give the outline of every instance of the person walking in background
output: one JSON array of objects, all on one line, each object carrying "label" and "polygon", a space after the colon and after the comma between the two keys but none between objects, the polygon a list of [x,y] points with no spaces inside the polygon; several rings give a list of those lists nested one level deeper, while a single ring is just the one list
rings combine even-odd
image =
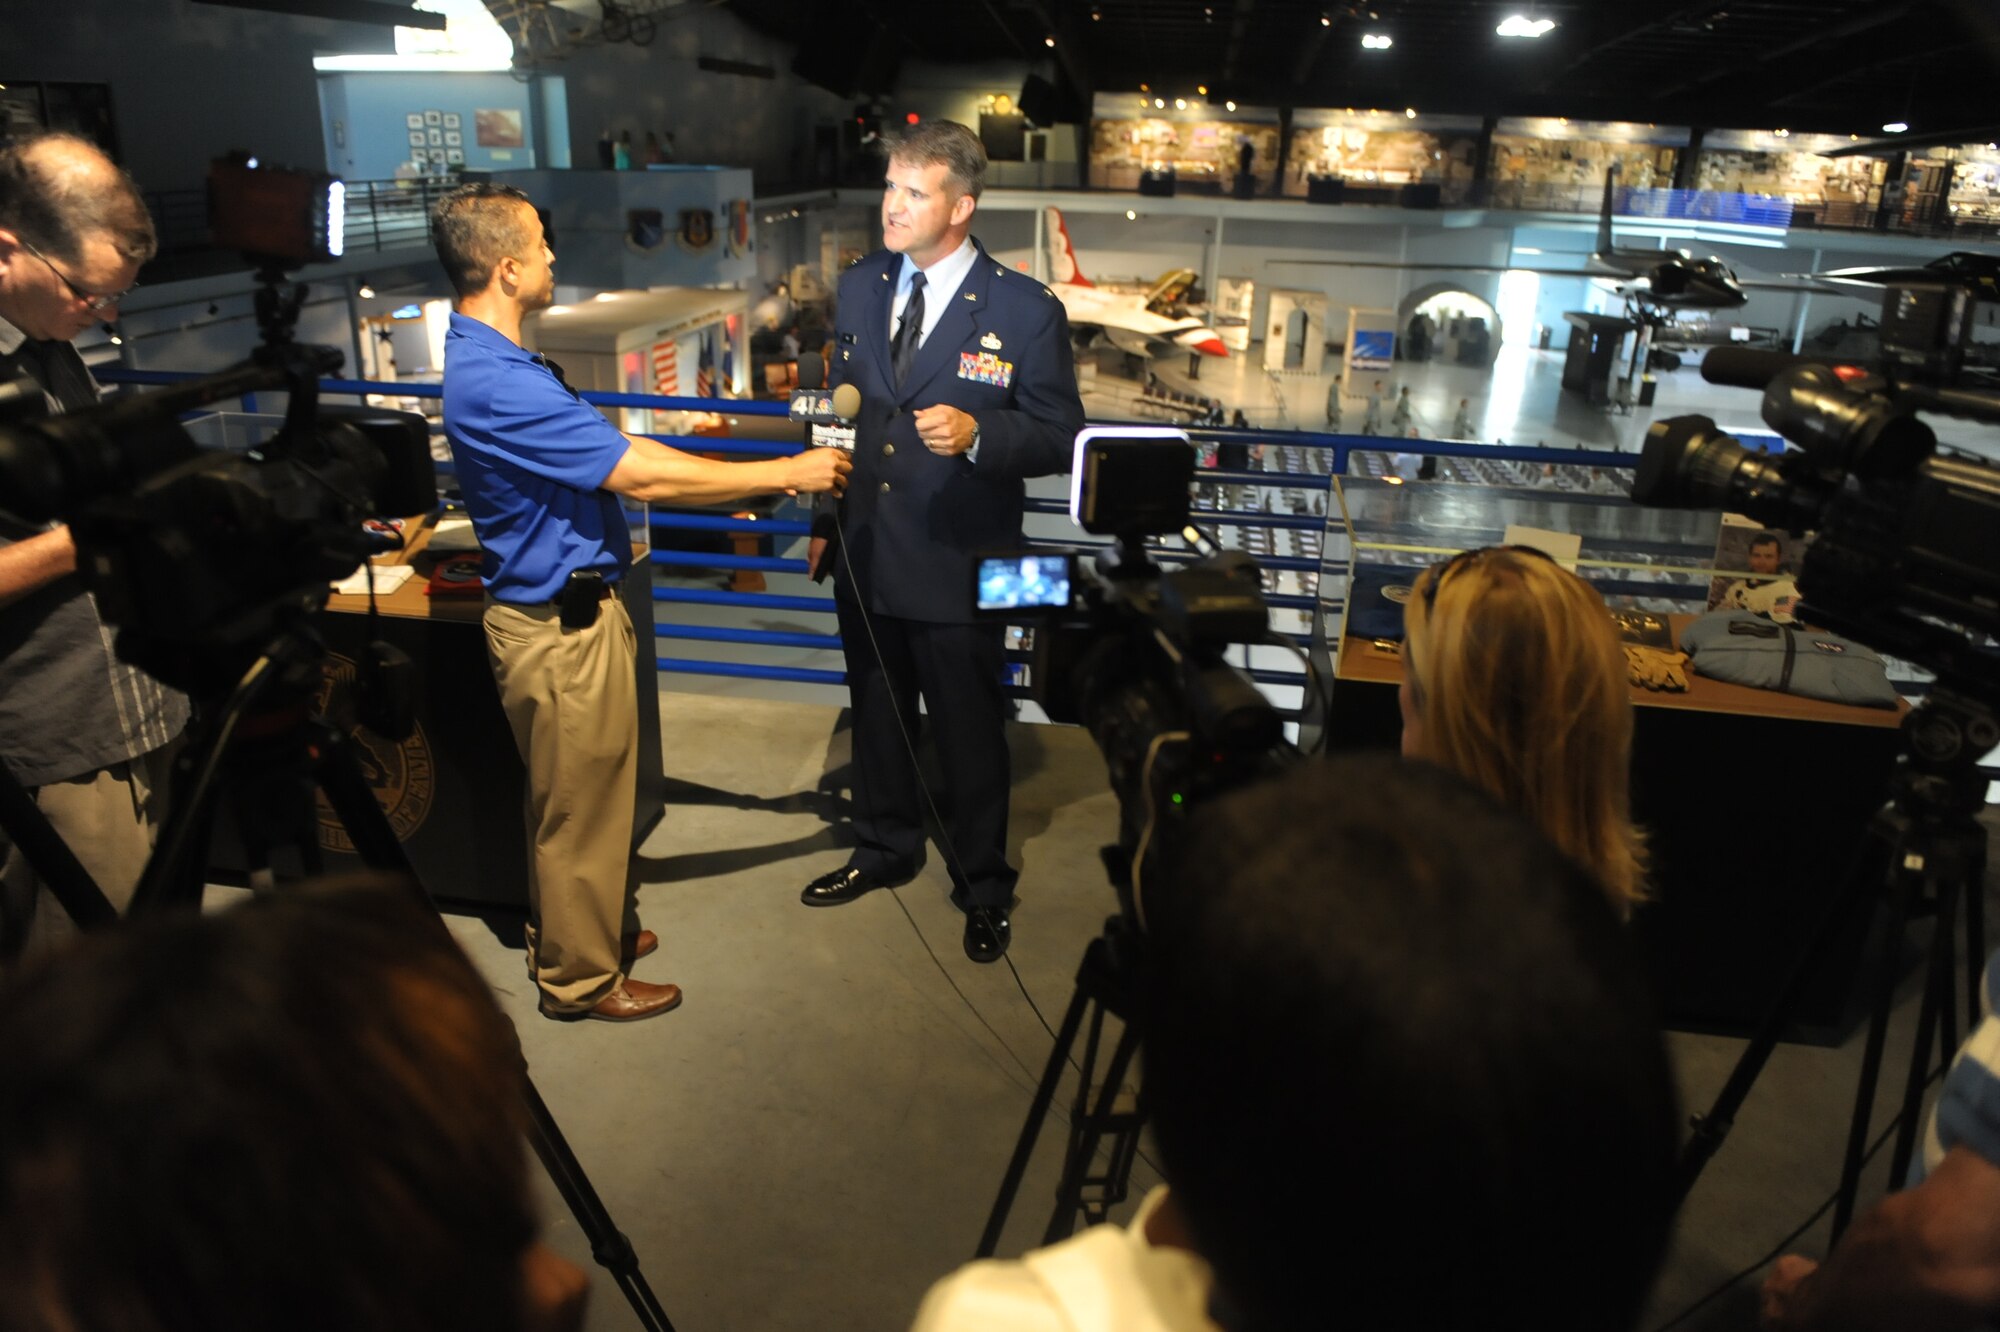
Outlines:
[{"label": "person walking in background", "polygon": [[1458,440],[1472,440],[1475,436],[1475,430],[1468,399],[1462,398],[1452,423],[1450,438]]},{"label": "person walking in background", "polygon": [[1375,380],[1366,401],[1360,433],[1369,436],[1380,435],[1382,427],[1381,415],[1384,386],[1381,380]]},{"label": "person walking in background", "polygon": [[1399,392],[1390,420],[1390,433],[1400,437],[1412,436],[1413,412],[1408,389],[1406,385]]}]

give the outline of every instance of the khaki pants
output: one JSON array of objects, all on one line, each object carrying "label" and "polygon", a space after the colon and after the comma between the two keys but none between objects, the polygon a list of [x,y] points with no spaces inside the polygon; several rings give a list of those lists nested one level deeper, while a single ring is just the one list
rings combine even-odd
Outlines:
[{"label": "khaki pants", "polygon": [[[161,750],[66,781],[48,784],[30,791],[41,812],[120,914],[128,908],[151,852],[160,818],[173,744]],[[60,947],[78,934],[67,913],[17,848],[0,839],[6,853],[0,860],[0,946],[21,941],[23,957]]]},{"label": "khaki pants", "polygon": [[527,770],[525,812],[528,846],[530,917],[527,935],[530,967],[550,1011],[577,1011],[595,1005],[621,978],[620,937],[637,930],[636,911],[628,884],[637,775],[636,637],[626,608],[615,598],[602,601],[596,625],[579,631],[561,628],[556,607],[489,603],[483,617],[489,653],[504,712]]}]

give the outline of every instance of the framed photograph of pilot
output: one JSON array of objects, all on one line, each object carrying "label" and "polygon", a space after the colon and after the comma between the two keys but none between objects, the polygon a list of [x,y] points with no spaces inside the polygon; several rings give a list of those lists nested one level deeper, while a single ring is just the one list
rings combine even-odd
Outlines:
[{"label": "framed photograph of pilot", "polygon": [[463,148],[446,148],[446,160],[448,165],[462,165],[465,161]]},{"label": "framed photograph of pilot", "polygon": [[442,118],[442,112],[438,110],[427,110],[423,113],[424,123],[428,127],[441,126]]},{"label": "framed photograph of pilot", "polygon": [[462,134],[459,130],[448,129],[444,130],[444,145],[449,148],[462,147]]},{"label": "framed photograph of pilot", "polygon": [[443,147],[443,136],[441,130],[433,128],[426,131],[428,147]]},{"label": "framed photograph of pilot", "polygon": [[443,127],[447,130],[459,130],[461,126],[461,115],[457,112],[444,112],[442,118]]},{"label": "framed photograph of pilot", "polygon": [[421,130],[424,126],[424,118],[421,112],[406,113],[406,128],[414,130]]},{"label": "framed photograph of pilot", "polygon": [[408,140],[409,146],[422,148],[428,143],[426,133],[421,127],[408,131]]},{"label": "framed photograph of pilot", "polygon": [[1781,529],[1769,529],[1745,516],[1726,513],[1718,535],[1713,567],[1720,572],[1711,581],[1706,609],[1763,609],[1759,594],[1766,588],[1796,578],[1812,534],[1801,537]]}]

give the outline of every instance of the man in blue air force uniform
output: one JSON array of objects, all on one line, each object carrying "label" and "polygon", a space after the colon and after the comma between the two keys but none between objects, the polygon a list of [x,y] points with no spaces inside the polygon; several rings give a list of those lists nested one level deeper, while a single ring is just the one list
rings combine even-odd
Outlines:
[{"label": "man in blue air force uniform", "polygon": [[823,520],[811,545],[814,571],[832,568],[853,709],[853,824],[858,843],[845,867],[817,878],[803,890],[806,904],[830,907],[911,878],[922,864],[927,808],[908,746],[916,738],[921,694],[945,783],[939,799],[954,901],[967,913],[964,948],[975,961],[992,962],[1005,953],[1016,872],[1005,859],[1010,773],[1004,726],[1002,625],[973,620],[972,554],[1020,545],[1025,478],[1065,471],[1083,419],[1063,306],[1046,287],[993,261],[969,234],[987,162],[976,135],[953,122],[928,122],[908,132],[891,149],[882,208],[885,247],[841,276],[831,381],[860,389],[853,476],[834,523]]}]

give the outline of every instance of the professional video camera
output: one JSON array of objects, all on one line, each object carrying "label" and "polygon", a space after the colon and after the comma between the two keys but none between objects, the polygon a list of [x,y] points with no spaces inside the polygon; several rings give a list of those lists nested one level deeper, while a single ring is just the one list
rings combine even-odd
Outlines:
[{"label": "professional video camera", "polygon": [[[1906,921],[1922,913],[1933,920],[1930,956],[1890,1177],[1901,1181],[1912,1159],[1940,1003],[1951,990],[1978,995],[1980,875],[1988,836],[1977,820],[1989,786],[1977,763],[2000,742],[2000,662],[1992,644],[2000,624],[2000,471],[1976,457],[1938,455],[1936,435],[1916,414],[1930,411],[2000,425],[2000,395],[1963,386],[1972,297],[1965,288],[1902,285],[1884,293],[1881,360],[1872,368],[1770,352],[1718,348],[1705,357],[1702,374],[1710,382],[1763,389],[1762,418],[1798,448],[1774,457],[1749,450],[1700,415],[1661,420],[1650,427],[1632,494],[1640,505],[1738,510],[1776,528],[1819,531],[1800,572],[1801,617],[1928,668],[1937,678],[1901,727],[1902,751],[1889,778],[1890,797],[1852,859],[1858,870],[1832,895],[1806,947],[1710,1111],[1694,1117],[1680,1172],[1684,1195],[1717,1150],[1812,978],[1847,931],[1866,927],[1874,905],[1886,906],[1888,940],[1875,950],[1872,1013],[1833,1223],[1836,1239],[1853,1214]],[[1970,973],[1954,977],[1955,931],[1963,904]],[[1879,898],[1864,891],[1868,869],[1883,870]]]},{"label": "professional video camera", "polygon": [[[1145,1115],[1121,1104],[1120,1094],[1144,1024],[1138,1008],[1150,923],[1175,914],[1174,902],[1150,901],[1139,885],[1175,854],[1184,816],[1216,794],[1279,770],[1298,756],[1283,737],[1281,719],[1246,675],[1223,659],[1227,645],[1273,641],[1257,563],[1243,552],[1221,551],[1188,520],[1195,451],[1183,430],[1149,427],[1085,429],[1077,438],[1072,470],[1071,517],[1084,531],[1115,538],[1084,575],[1076,553],[1018,552],[983,556],[974,564],[976,613],[1034,625],[1033,694],[1052,720],[1082,723],[1104,754],[1120,805],[1120,840],[1101,853],[1121,907],[1086,949],[1071,999],[975,1256],[992,1257],[1079,1031],[1089,1026],[1056,1202],[1044,1243],[1067,1236],[1079,1212],[1094,1221],[1125,1197]],[[1201,557],[1183,568],[1165,572],[1147,556],[1145,538],[1177,532]],[[1100,1074],[1097,1060],[1105,1015],[1124,1022]],[[1100,1138],[1111,1137],[1110,1166],[1092,1176]]]},{"label": "professional video camera", "polygon": [[[1195,453],[1185,433],[1176,429],[1103,427],[1084,430],[1077,438],[1072,474],[1071,518],[1086,532],[1115,537],[1086,575],[1075,552],[983,555],[975,565],[975,604],[979,616],[1033,623],[1032,695],[1053,721],[1083,724],[1104,754],[1121,808],[1121,851],[1136,856],[1141,835],[1160,814],[1185,814],[1209,795],[1275,769],[1287,756],[1280,717],[1247,676],[1223,659],[1226,646],[1271,640],[1259,568],[1247,553],[1219,550],[1187,520]],[[1202,557],[1183,568],[1164,572],[1145,552],[1146,536],[1179,533]]]},{"label": "professional video camera", "polygon": [[1892,287],[1884,297],[1884,353],[1880,366],[1864,367],[1781,353],[1719,348],[1706,355],[1701,371],[1709,382],[1763,389],[1762,417],[1797,448],[1774,457],[1745,448],[1702,415],[1664,419],[1650,426],[1633,491],[1634,501],[1647,506],[1727,509],[1791,531],[1819,530],[1798,578],[1809,619],[1936,671],[1941,680],[1989,699],[1995,695],[1993,660],[1972,642],[2000,632],[2000,470],[1977,458],[1938,455],[1935,433],[1915,413],[1937,412],[2000,425],[2000,395],[1954,385],[1968,327],[1960,289]]},{"label": "professional video camera", "polygon": [[[317,380],[341,367],[340,351],[291,341],[306,287],[281,287],[287,269],[338,257],[342,248],[342,185],[336,178],[261,167],[253,157],[215,162],[209,180],[216,243],[245,252],[259,268],[258,319],[263,343],[246,362],[218,374],[63,415],[43,416],[40,392],[0,393],[0,506],[26,522],[67,521],[78,545],[80,567],[105,615],[118,628],[117,653],[171,684],[196,692],[232,686],[264,645],[326,603],[330,584],[380,547],[363,530],[366,517],[426,512],[437,498],[425,423],[412,414],[368,408],[318,406]],[[285,423],[273,437],[243,453],[200,449],[180,423],[184,412],[267,388],[288,393]]]}]

